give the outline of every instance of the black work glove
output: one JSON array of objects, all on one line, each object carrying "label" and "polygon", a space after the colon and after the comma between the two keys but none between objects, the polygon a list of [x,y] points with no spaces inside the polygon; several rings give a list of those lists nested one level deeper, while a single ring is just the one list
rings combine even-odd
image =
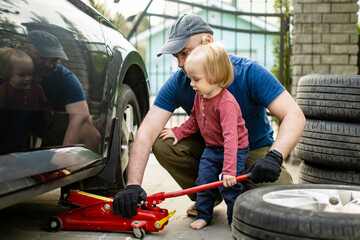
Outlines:
[{"label": "black work glove", "polygon": [[244,172],[247,173],[251,172],[251,178],[254,183],[269,182],[275,182],[278,178],[280,176],[282,161],[282,159],[281,159],[273,153],[271,152],[270,152],[266,154],[264,158],[259,159],[249,168]]},{"label": "black work glove", "polygon": [[146,200],[147,196],[146,192],[138,185],[129,185],[118,192],[115,196],[113,200],[113,213],[116,214],[120,214],[122,217],[131,218],[137,214],[138,205],[142,200]]}]

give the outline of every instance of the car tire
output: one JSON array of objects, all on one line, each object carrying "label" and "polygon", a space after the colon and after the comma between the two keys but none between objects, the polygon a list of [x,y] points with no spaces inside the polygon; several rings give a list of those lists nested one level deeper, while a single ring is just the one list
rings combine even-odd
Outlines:
[{"label": "car tire", "polygon": [[128,165],[131,147],[133,143],[136,133],[141,122],[141,118],[139,105],[135,95],[132,89],[126,84],[122,84],[117,102],[116,112],[116,116],[119,122],[117,129],[115,127],[114,131],[118,131],[119,134],[113,134],[113,136],[120,136],[118,156],[119,161],[117,162],[115,180],[113,188],[108,189],[108,196],[113,196],[121,189],[125,187],[126,183],[126,170]]},{"label": "car tire", "polygon": [[297,103],[301,108],[307,118],[322,119],[334,120],[348,122],[359,122],[360,116],[360,76],[356,75],[321,75],[311,74],[300,78],[297,90]]},{"label": "car tire", "polygon": [[[360,219],[359,214],[349,213],[346,207],[350,205],[360,211],[358,203],[349,203],[350,197],[346,200],[342,196],[351,196],[350,193],[354,193],[356,199],[360,198],[360,187],[352,186],[326,185],[315,185],[311,184],[297,185],[281,185],[258,188],[241,194],[236,200],[234,208],[233,221],[233,239],[240,240],[250,239],[267,240],[293,240],[316,239],[360,239]],[[331,209],[338,207],[342,203],[347,203],[342,212],[333,212],[323,211],[321,207],[327,207]],[[319,202],[323,197],[325,197],[325,203]],[[300,201],[301,204],[297,205],[296,200]],[[302,203],[305,203],[305,207],[300,207]]]},{"label": "car tire", "polygon": [[360,186],[360,172],[357,171],[343,170],[335,168],[321,167],[314,166],[302,161],[299,167],[299,183],[306,184],[304,183],[323,184],[334,184],[351,185],[355,185]]},{"label": "car tire", "polygon": [[132,89],[126,84],[122,84],[118,95],[117,104],[113,110],[113,117],[110,138],[109,155],[106,166],[99,175],[90,179],[86,179],[77,185],[73,184],[70,188],[74,189],[78,189],[101,196],[114,197],[118,191],[125,187],[126,183],[126,171],[128,164],[130,150],[138,128],[141,122],[140,109],[137,99]]},{"label": "car tire", "polygon": [[311,119],[307,119],[304,131],[300,140],[295,149],[295,155],[307,162],[320,166],[332,167],[344,169],[360,170],[360,124],[341,122],[334,122]]}]

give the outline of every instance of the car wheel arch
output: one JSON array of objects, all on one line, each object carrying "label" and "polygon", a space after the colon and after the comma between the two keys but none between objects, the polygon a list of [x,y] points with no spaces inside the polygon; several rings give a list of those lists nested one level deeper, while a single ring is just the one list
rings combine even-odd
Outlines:
[{"label": "car wheel arch", "polygon": [[[135,94],[137,98],[141,113],[141,118],[143,119],[149,109],[149,84],[147,71],[143,60],[141,56],[137,52],[133,51],[127,54],[121,67],[118,83],[117,90],[118,94],[122,84],[128,84],[132,90]],[[114,104],[116,104],[116,99],[120,96],[116,96]]]}]

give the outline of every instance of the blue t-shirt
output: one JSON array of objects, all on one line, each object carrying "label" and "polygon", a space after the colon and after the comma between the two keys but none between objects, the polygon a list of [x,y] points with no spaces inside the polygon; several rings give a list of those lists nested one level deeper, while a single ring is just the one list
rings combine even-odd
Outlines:
[{"label": "blue t-shirt", "polygon": [[[278,80],[265,68],[256,62],[246,58],[236,56],[230,54],[229,56],[234,68],[234,81],[227,89],[234,95],[240,106],[245,123],[249,133],[249,145],[251,150],[271,145],[274,141],[273,136],[273,130],[270,125],[266,112],[267,106],[285,90]],[[173,113],[178,107],[182,107],[189,115],[193,106],[195,92],[190,85],[190,80],[181,69],[177,69],[164,84],[157,95],[153,105]]]},{"label": "blue t-shirt", "polygon": [[39,82],[52,106],[55,111],[64,112],[66,111],[65,108],[66,105],[80,101],[86,100],[84,92],[80,82],[76,76],[69,70],[60,64],[55,72],[47,77],[46,77]]}]

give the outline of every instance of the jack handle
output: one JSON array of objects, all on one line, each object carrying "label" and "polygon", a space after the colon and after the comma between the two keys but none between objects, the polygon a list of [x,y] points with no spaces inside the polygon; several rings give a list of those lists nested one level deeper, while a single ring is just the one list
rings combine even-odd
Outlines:
[{"label": "jack handle", "polygon": [[[154,205],[158,204],[162,202],[167,198],[171,198],[186,195],[197,192],[202,191],[213,188],[223,185],[223,181],[219,179],[219,181],[214,182],[182,190],[171,192],[166,193],[162,192],[156,193],[147,197],[148,198],[144,201],[145,205]],[[251,178],[251,172],[246,174],[240,175],[236,177],[236,182],[243,181]]]}]

